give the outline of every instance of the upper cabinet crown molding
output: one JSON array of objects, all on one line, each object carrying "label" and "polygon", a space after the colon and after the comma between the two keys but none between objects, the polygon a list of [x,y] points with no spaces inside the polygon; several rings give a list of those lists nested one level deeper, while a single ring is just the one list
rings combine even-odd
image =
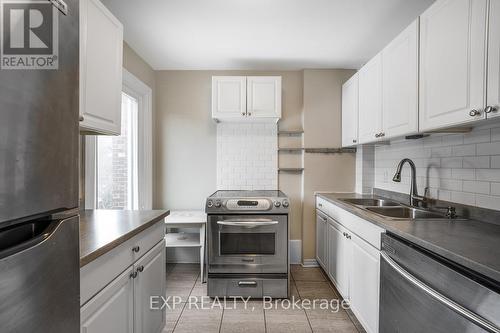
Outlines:
[{"label": "upper cabinet crown molding", "polygon": [[349,147],[357,144],[358,140],[358,111],[359,107],[358,84],[358,74],[356,73],[347,81],[342,85],[342,147]]},{"label": "upper cabinet crown molding", "polygon": [[281,118],[281,76],[214,76],[212,79],[212,118],[218,121],[271,121],[275,122]]},{"label": "upper cabinet crown molding", "polygon": [[420,72],[419,109],[420,131],[430,130],[469,123],[485,118],[486,72],[486,40],[487,0],[438,0],[420,16]]},{"label": "upper cabinet crown molding", "polygon": [[121,100],[122,78],[123,40],[123,26],[117,18],[98,0],[80,0],[80,129],[83,133],[119,135],[121,130]]}]

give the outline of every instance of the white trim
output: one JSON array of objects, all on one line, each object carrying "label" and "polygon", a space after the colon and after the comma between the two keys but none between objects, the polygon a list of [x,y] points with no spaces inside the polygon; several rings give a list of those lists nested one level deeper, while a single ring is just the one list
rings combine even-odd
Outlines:
[{"label": "white trim", "polygon": [[[152,110],[152,92],[151,88],[125,69],[123,69],[123,78],[122,91],[131,96],[137,99],[139,111],[138,120],[138,136],[139,140],[138,145],[138,188],[139,204],[138,209],[143,210],[152,209]],[[87,136],[85,142],[85,209],[95,209],[96,185],[96,136]]]},{"label": "white trim", "polygon": [[122,91],[137,99],[139,105],[138,130],[139,143],[138,152],[138,172],[139,182],[138,186],[139,200],[139,210],[152,209],[152,89],[123,67],[123,84]]},{"label": "white trim", "polygon": [[302,246],[302,241],[300,240],[290,240],[289,243],[290,263],[291,264],[301,264],[302,258],[301,252]]},{"label": "white trim", "polygon": [[303,267],[320,267],[316,259],[304,259],[303,263],[302,264]]}]

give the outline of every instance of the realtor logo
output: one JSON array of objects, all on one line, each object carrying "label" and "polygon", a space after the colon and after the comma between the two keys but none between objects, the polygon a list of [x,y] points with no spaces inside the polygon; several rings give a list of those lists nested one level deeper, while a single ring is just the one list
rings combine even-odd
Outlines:
[{"label": "realtor logo", "polygon": [[0,69],[58,69],[58,10],[48,0],[1,0],[0,5],[0,18],[1,22],[0,29],[0,44],[1,49],[0,56]]}]

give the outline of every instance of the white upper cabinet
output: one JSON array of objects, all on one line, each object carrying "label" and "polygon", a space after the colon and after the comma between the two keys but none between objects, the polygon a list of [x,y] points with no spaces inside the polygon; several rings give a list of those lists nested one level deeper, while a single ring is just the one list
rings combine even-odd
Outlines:
[{"label": "white upper cabinet", "polygon": [[281,118],[281,77],[251,76],[247,78],[247,116],[252,117]]},{"label": "white upper cabinet", "polygon": [[342,146],[347,147],[352,146],[357,144],[358,136],[358,105],[359,101],[358,94],[358,74],[355,74],[346,82],[342,85]]},{"label": "white upper cabinet", "polygon": [[121,130],[121,102],[122,80],[123,36],[123,26],[99,0],[80,0],[80,128],[82,132],[119,135]]},{"label": "white upper cabinet", "polygon": [[250,77],[242,76],[214,76],[212,79],[212,118],[218,121],[277,121],[281,116],[281,77],[269,76],[254,76]]},{"label": "white upper cabinet", "polygon": [[446,127],[461,125],[485,118],[484,108],[485,104],[485,61],[487,0],[438,0],[420,16],[420,53],[419,130],[423,131]]},{"label": "white upper cabinet", "polygon": [[418,22],[418,18],[390,43],[382,52],[382,66],[383,98],[382,102],[383,114],[383,130],[384,138],[388,138],[405,135],[418,132]]},{"label": "white upper cabinet", "polygon": [[214,76],[212,79],[212,117],[216,119],[238,119],[246,117],[246,76]]},{"label": "white upper cabinet", "polygon": [[500,20],[499,22],[500,14],[500,0],[490,0],[489,21],[488,57],[488,76],[487,93],[487,106],[485,110],[488,118],[493,117],[500,116]]},{"label": "white upper cabinet", "polygon": [[359,143],[363,144],[376,141],[381,137],[382,131],[382,56],[380,52],[359,70],[359,116],[358,135]]}]

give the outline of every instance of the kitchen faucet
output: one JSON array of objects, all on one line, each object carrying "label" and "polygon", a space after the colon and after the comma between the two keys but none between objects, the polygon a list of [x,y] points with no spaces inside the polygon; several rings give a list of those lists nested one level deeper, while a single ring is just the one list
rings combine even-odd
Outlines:
[{"label": "kitchen faucet", "polygon": [[410,205],[418,207],[418,202],[425,202],[425,197],[418,195],[417,185],[416,180],[416,168],[414,162],[410,159],[404,157],[399,163],[395,174],[393,178],[393,182],[401,182],[401,174],[402,168],[405,163],[408,163],[411,169],[411,173],[410,194]]}]

